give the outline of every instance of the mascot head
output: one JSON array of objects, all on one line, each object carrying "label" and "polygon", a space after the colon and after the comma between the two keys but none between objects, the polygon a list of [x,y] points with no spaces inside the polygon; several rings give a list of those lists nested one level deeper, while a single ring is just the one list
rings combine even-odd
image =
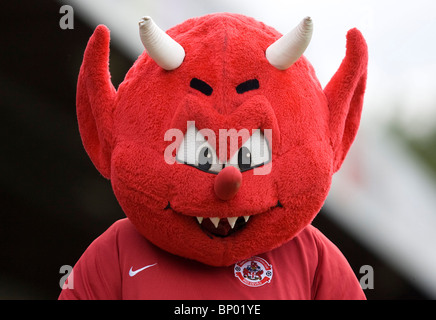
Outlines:
[{"label": "mascot head", "polygon": [[148,16],[139,22],[141,39],[146,49],[134,64],[117,90],[111,84],[109,69],[109,30],[104,26],[98,26],[87,45],[78,81],[77,108],[80,133],[86,150],[94,164],[103,176],[111,180],[114,192],[124,212],[142,235],[157,246],[171,253],[215,266],[224,266],[273,249],[291,239],[313,220],[325,201],[330,187],[332,175],[339,169],[358,129],[367,75],[367,47],[361,33],[355,29],[348,31],[346,56],[336,73],[326,87],[322,88],[311,65],[303,55],[312,35],[312,20],[306,17],[295,29],[283,36],[273,28],[246,16],[234,14],[214,14],[188,20],[164,33]]}]

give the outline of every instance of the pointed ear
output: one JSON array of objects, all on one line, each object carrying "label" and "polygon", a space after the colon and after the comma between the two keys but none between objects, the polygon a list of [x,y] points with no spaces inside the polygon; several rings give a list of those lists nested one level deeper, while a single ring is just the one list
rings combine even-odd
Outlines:
[{"label": "pointed ear", "polygon": [[77,114],[80,133],[84,147],[96,167],[103,176],[109,179],[110,175],[110,162],[112,147],[112,117],[116,95],[116,91],[110,79],[109,66],[109,45],[110,39],[109,30],[104,25],[99,25],[94,32],[87,45],[79,75],[78,82],[76,100]]},{"label": "pointed ear", "polygon": [[324,91],[328,101],[330,114],[329,119],[329,123],[332,145],[335,157],[334,162],[334,173],[340,168],[345,157],[356,135],[359,126],[367,75],[368,53],[366,42],[361,33],[356,29],[351,29],[347,35],[347,48],[345,57],[336,73],[325,88]]}]

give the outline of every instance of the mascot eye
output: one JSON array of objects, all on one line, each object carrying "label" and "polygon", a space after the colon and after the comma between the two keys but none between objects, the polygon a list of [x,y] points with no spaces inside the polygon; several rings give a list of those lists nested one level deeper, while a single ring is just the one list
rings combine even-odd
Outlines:
[{"label": "mascot eye", "polygon": [[244,146],[240,148],[238,152],[238,165],[240,169],[240,171],[245,171],[250,169],[251,165],[251,154],[250,150],[246,147],[244,147]]},{"label": "mascot eye", "polygon": [[177,161],[194,167],[202,171],[215,174],[219,173],[223,166],[219,162],[215,150],[202,134],[200,130],[199,132],[194,126],[190,126],[187,131],[177,152],[176,159]]},{"label": "mascot eye", "polygon": [[253,134],[243,145],[238,151],[230,160],[230,164],[238,168],[242,172],[259,167],[266,164],[270,162],[271,158],[271,154],[270,149],[268,143],[263,134],[260,130],[256,130]]},{"label": "mascot eye", "polygon": [[200,170],[208,172],[212,166],[212,151],[207,147],[203,147],[200,151],[198,157],[198,163],[197,165]]}]

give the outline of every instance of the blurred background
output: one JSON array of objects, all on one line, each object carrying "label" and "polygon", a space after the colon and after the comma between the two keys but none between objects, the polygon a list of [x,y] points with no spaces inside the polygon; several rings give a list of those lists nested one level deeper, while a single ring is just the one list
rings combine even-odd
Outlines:
[{"label": "blurred background", "polygon": [[[324,87],[338,67],[345,54],[345,35],[350,28],[359,27],[367,40],[370,53],[368,86],[361,126],[358,136],[340,172],[335,176],[331,192],[323,209],[313,223],[338,246],[349,261],[358,278],[362,278],[361,267],[368,264],[374,271],[374,288],[364,290],[369,299],[436,299],[436,293],[436,164],[436,83],[433,78],[436,73],[436,4],[432,1],[417,0],[413,1],[277,0],[203,0],[113,0],[37,1],[17,1],[2,1],[0,5],[1,43],[0,58],[1,150],[0,183],[1,197],[0,230],[0,299],[56,299],[59,293],[60,268],[64,265],[73,265],[90,243],[116,220],[124,216],[112,193],[110,182],[100,176],[89,160],[81,144],[75,116],[75,91],[78,72],[86,44],[95,27],[102,23],[109,27],[112,36],[110,66],[113,82],[116,88],[143,49],[139,40],[137,22],[141,16],[150,15],[165,30],[189,18],[215,12],[234,12],[249,15],[285,33],[307,15],[313,18],[315,26],[312,42],[305,54],[313,64]],[[73,7],[73,29],[62,29],[60,22],[67,12],[59,12],[63,4]]]}]

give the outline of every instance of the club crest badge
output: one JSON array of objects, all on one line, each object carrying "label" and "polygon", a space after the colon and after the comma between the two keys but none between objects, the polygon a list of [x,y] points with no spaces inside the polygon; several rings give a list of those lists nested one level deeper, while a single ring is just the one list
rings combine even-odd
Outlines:
[{"label": "club crest badge", "polygon": [[272,265],[268,263],[265,259],[256,256],[236,263],[234,269],[234,273],[237,278],[244,284],[251,287],[259,287],[271,281],[273,274],[273,270]]}]

